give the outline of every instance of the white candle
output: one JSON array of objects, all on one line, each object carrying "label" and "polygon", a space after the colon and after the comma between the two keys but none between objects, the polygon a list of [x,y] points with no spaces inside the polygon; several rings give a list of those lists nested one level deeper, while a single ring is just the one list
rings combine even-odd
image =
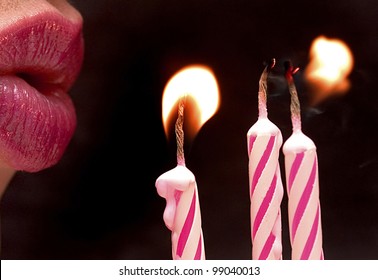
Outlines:
[{"label": "white candle", "polygon": [[204,242],[201,223],[201,217],[199,200],[197,186],[194,174],[185,166],[183,143],[184,136],[182,124],[183,120],[184,103],[182,97],[179,106],[179,112],[176,124],[177,154],[177,166],[161,175],[156,181],[156,186],[158,194],[162,197],[166,199],[166,207],[163,216],[165,224],[170,231],[171,229],[172,256],[173,260],[205,260],[205,255]]},{"label": "white candle", "polygon": [[288,66],[286,76],[291,96],[291,110],[293,130],[292,134],[283,145],[283,150],[285,157],[285,168],[288,198],[288,208],[290,237],[292,249],[292,259],[296,260],[301,259],[324,259],[322,244],[322,234],[319,194],[318,163],[315,143],[301,131],[300,106],[292,75],[298,70]]},{"label": "white candle", "polygon": [[247,134],[247,138],[249,162],[249,174],[250,196],[251,237],[252,241],[252,259],[268,259],[277,260],[282,259],[281,228],[281,213],[280,206],[283,196],[283,186],[280,173],[279,158],[279,154],[282,143],[282,136],[280,131],[277,126],[268,119],[266,103],[267,87],[267,78],[269,68],[274,66],[274,59],[272,65],[265,68],[261,76],[259,86],[259,116],[257,121],[249,130]]}]

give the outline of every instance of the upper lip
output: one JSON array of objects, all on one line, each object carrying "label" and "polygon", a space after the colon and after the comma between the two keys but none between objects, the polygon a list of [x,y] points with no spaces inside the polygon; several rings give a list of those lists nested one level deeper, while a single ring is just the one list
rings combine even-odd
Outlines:
[{"label": "upper lip", "polygon": [[84,47],[81,21],[71,22],[60,14],[52,12],[47,12],[19,20],[0,32],[0,116],[0,161],[17,170],[37,171],[53,165],[58,162],[66,148],[76,128],[76,116],[72,100],[66,95],[79,75],[82,64]]},{"label": "upper lip", "polygon": [[81,23],[73,23],[58,15],[51,12],[20,20],[6,29],[0,32],[0,75],[9,74],[18,75],[25,79],[38,89],[39,85],[51,85],[60,86],[63,90],[67,91],[72,85],[80,71],[83,55],[83,42],[81,34]]}]

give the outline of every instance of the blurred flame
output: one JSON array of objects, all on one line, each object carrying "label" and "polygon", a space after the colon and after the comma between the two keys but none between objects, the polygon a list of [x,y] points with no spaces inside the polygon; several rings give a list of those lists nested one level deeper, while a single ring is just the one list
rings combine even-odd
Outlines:
[{"label": "blurred flame", "polygon": [[[168,82],[164,90],[162,105],[162,114],[165,132],[168,135],[170,115],[173,109],[177,109],[177,104],[180,98],[184,96],[191,97],[197,110],[198,115],[193,114],[188,116],[190,119],[190,133],[193,137],[199,130],[204,123],[213,116],[219,107],[219,98],[220,100],[218,85],[214,74],[208,67],[200,65],[192,65],[183,68],[174,75]],[[185,107],[184,114],[188,115],[188,98]],[[194,113],[191,110],[190,113]]]},{"label": "blurred flame", "polygon": [[312,89],[313,93],[313,103],[315,104],[320,102],[330,95],[345,93],[350,87],[350,83],[348,77],[352,69],[354,61],[352,53],[348,46],[342,41],[338,39],[330,39],[323,36],[318,36],[313,42],[310,49],[310,61],[305,71],[305,77]]}]

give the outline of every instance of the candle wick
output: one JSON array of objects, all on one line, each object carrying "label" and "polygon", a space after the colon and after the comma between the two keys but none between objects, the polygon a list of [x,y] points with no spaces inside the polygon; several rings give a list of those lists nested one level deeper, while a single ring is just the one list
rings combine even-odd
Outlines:
[{"label": "candle wick", "polygon": [[259,113],[259,117],[267,118],[268,115],[267,110],[267,80],[269,72],[275,65],[275,59],[273,58],[269,64],[265,67],[261,75],[259,82],[258,104]]},{"label": "candle wick", "polygon": [[301,120],[300,105],[298,97],[298,95],[294,81],[293,76],[299,69],[300,68],[293,68],[293,67],[290,62],[286,62],[285,64],[286,72],[285,76],[288,83],[288,86],[291,97],[291,102],[290,107],[291,115],[293,130],[294,132],[302,130],[301,129]]},{"label": "candle wick", "polygon": [[177,164],[185,166],[184,147],[184,132],[183,128],[184,116],[184,110],[186,99],[186,94],[179,99],[178,112],[178,116],[176,121],[175,128],[177,147]]}]

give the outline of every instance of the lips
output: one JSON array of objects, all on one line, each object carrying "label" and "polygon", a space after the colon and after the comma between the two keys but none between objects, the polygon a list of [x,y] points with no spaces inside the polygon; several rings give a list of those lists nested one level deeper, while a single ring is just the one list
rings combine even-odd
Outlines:
[{"label": "lips", "polygon": [[60,160],[72,137],[76,127],[76,115],[73,103],[68,94],[80,71],[83,59],[83,50],[82,21],[72,22],[57,13],[47,12],[20,20],[0,31],[0,161],[11,168],[31,172],[35,172],[52,166]]}]

